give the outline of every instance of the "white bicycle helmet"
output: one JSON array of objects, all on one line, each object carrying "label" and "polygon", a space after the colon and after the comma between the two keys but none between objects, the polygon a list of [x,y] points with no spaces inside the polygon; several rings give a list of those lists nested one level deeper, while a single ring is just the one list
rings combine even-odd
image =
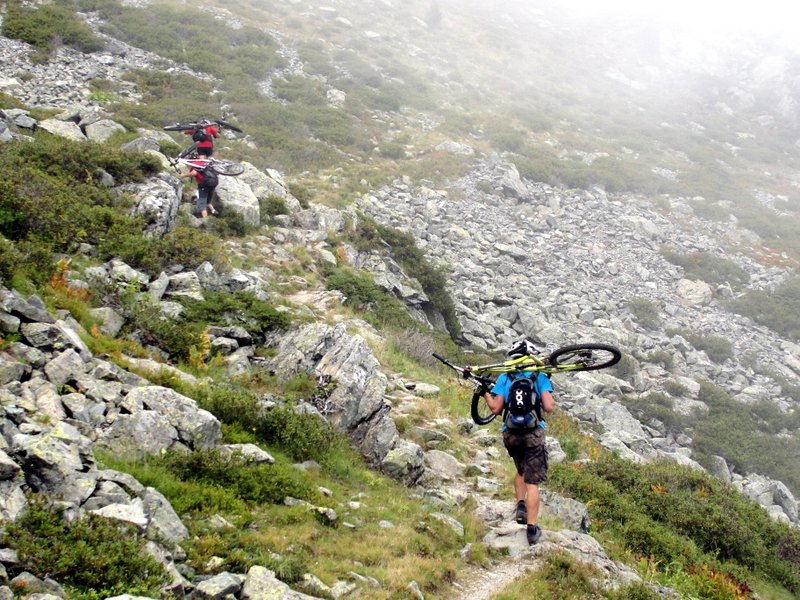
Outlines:
[{"label": "white bicycle helmet", "polygon": [[520,339],[512,344],[507,353],[510,358],[517,358],[528,355],[534,355],[538,353],[533,343],[526,339]]}]

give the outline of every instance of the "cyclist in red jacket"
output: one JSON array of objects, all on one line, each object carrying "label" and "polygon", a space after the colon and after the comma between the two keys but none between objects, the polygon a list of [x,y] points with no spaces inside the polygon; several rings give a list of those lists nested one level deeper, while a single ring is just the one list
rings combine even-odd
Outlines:
[{"label": "cyclist in red jacket", "polygon": [[213,216],[218,213],[212,203],[214,196],[215,189],[218,183],[218,175],[207,165],[207,161],[200,159],[190,161],[189,172],[178,175],[181,179],[186,178],[193,177],[197,184],[198,190],[196,198],[196,209],[200,216],[205,219],[209,210]]},{"label": "cyclist in red jacket", "polygon": [[211,157],[212,156],[214,147],[213,140],[219,137],[220,133],[219,129],[210,121],[204,119],[198,123],[196,127],[186,131],[184,133],[192,136],[193,141],[197,143],[197,155]]}]

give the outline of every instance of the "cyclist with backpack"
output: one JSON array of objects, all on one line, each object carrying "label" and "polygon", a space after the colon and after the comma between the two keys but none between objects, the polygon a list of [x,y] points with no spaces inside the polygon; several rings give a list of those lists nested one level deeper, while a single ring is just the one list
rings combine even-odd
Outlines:
[{"label": "cyclist with backpack", "polygon": [[[521,373],[502,373],[491,390],[485,393],[486,402],[493,413],[499,415],[504,412],[504,420],[502,428],[504,445],[515,463],[517,472],[514,482],[516,501],[515,519],[517,523],[527,525],[526,535],[529,545],[535,545],[543,532],[538,524],[539,502],[539,485],[547,481],[548,460],[542,412],[550,413],[554,410],[553,388],[549,378],[544,373],[522,372]],[[510,359],[538,353],[532,343],[524,339],[514,343],[508,352]]]},{"label": "cyclist with backpack", "polygon": [[192,136],[192,140],[197,144],[196,150],[198,155],[202,156],[211,157],[213,153],[214,139],[219,137],[220,133],[219,129],[210,120],[204,119],[199,122],[191,129],[184,132],[186,134]]},{"label": "cyclist with backpack", "polygon": [[201,217],[206,218],[210,209],[211,214],[215,214],[218,212],[212,204],[214,192],[218,184],[218,176],[205,160],[199,159],[190,162],[189,172],[178,175],[182,178],[194,177],[198,187],[197,200],[196,208]]}]

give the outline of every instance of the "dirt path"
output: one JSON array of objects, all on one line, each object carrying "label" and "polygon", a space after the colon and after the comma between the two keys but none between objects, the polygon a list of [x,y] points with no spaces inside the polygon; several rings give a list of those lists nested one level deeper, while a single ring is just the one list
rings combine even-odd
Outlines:
[{"label": "dirt path", "polygon": [[507,559],[497,563],[489,569],[476,568],[467,574],[454,586],[458,590],[457,595],[453,596],[451,600],[489,600],[506,586],[518,577],[524,574],[527,569],[524,565],[524,561],[507,557]]}]

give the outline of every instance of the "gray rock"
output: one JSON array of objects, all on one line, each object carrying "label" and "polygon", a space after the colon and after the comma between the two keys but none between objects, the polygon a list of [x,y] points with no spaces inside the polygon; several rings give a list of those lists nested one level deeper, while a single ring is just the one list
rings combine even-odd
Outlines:
[{"label": "gray rock", "polygon": [[255,464],[274,464],[275,460],[271,455],[254,444],[248,443],[243,444],[226,444],[217,447],[222,453],[237,453]]},{"label": "gray rock", "polygon": [[254,566],[249,569],[241,591],[241,600],[314,600],[312,596],[291,590],[288,585],[282,582],[276,578],[274,572],[262,566]]},{"label": "gray rock", "polygon": [[74,141],[87,141],[86,137],[81,130],[75,123],[62,121],[55,119],[45,119],[37,123],[38,127],[54,135]]},{"label": "gray rock", "polygon": [[127,504],[110,504],[102,508],[92,511],[91,514],[118,521],[135,526],[141,532],[145,532],[149,523],[140,500],[136,499]]},{"label": "gray rock", "polygon": [[189,532],[176,513],[167,499],[159,492],[153,488],[147,488],[140,495],[144,511],[148,518],[147,534],[149,538],[157,541],[162,544],[166,543],[174,547],[186,540],[189,536]]},{"label": "gray rock", "polygon": [[79,378],[86,370],[86,365],[79,355],[72,348],[68,348],[54,357],[51,361],[44,366],[44,371],[49,381],[56,385],[61,385],[69,381]]},{"label": "gray rock", "polygon": [[221,438],[221,430],[219,421],[207,411],[198,408],[195,401],[170,389],[156,386],[146,386],[133,389],[128,395],[128,399],[140,400],[146,409],[157,411],[176,429],[180,440],[193,449],[204,449],[216,447]]},{"label": "gray rock", "polygon": [[238,594],[245,579],[243,575],[226,572],[222,572],[212,577],[197,584],[195,591],[197,597],[209,600],[221,600],[230,595],[234,595]]},{"label": "gray rock", "polygon": [[85,135],[90,141],[102,143],[108,140],[113,134],[118,132],[123,133],[126,131],[122,125],[109,119],[102,119],[89,124],[85,129]]},{"label": "gray rock", "polygon": [[125,318],[113,309],[109,307],[92,308],[90,312],[92,316],[101,320],[100,330],[102,334],[115,338],[125,324]]}]

